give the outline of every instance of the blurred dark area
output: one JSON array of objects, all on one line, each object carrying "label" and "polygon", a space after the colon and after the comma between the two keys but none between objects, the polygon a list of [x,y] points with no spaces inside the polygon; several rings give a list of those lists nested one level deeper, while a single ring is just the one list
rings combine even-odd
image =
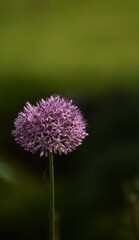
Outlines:
[{"label": "blurred dark area", "polygon": [[56,240],[74,239],[79,240],[89,239],[102,240],[135,240],[139,238],[139,117],[139,37],[138,24],[139,4],[138,0],[128,1],[83,1],[78,0],[69,2],[52,0],[45,1],[7,0],[1,0],[0,7],[0,135],[0,239],[31,240],[48,239],[49,228],[49,206],[48,159],[26,152],[15,142],[11,132],[14,120],[27,101],[33,104],[41,98],[46,98],[55,93],[59,94],[66,98],[71,99],[81,109],[88,123],[87,130],[89,135],[77,150],[65,156],[55,155],[56,227]]}]

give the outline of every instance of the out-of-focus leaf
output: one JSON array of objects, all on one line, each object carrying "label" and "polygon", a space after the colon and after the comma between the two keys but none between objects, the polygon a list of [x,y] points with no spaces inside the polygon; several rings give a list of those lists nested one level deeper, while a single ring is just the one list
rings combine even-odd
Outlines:
[{"label": "out-of-focus leaf", "polygon": [[1,179],[9,183],[14,183],[15,181],[15,174],[14,170],[9,164],[2,161],[0,161],[0,179]]}]

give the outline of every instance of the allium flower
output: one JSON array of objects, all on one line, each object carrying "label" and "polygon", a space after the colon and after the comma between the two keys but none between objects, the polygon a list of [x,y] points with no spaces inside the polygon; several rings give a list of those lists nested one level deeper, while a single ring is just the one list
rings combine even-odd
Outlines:
[{"label": "allium flower", "polygon": [[36,105],[31,105],[28,101],[26,104],[22,112],[19,113],[14,123],[15,128],[12,132],[12,134],[15,138],[16,142],[21,145],[24,149],[33,153],[39,151],[41,156],[48,156],[48,153],[51,152],[61,154],[66,154],[74,150],[77,146],[81,144],[84,138],[88,135],[86,132],[86,123],[83,116],[78,107],[72,104],[72,100],[70,101],[63,98],[58,95],[53,95],[45,100],[41,99]]}]

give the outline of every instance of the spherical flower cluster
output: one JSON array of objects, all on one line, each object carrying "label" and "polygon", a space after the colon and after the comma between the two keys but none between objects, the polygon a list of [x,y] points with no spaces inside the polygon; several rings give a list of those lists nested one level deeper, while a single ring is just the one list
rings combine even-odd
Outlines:
[{"label": "spherical flower cluster", "polygon": [[14,129],[11,134],[14,136],[17,143],[21,145],[24,149],[33,153],[40,152],[40,156],[48,156],[48,152],[52,152],[56,154],[66,154],[74,150],[77,146],[81,144],[84,138],[88,135],[86,132],[86,123],[82,114],[77,106],[73,105],[72,100],[70,101],[63,98],[58,95],[53,95],[45,100],[41,99],[36,105],[31,105],[28,101],[26,104],[22,112],[20,112],[15,120],[14,125]]}]

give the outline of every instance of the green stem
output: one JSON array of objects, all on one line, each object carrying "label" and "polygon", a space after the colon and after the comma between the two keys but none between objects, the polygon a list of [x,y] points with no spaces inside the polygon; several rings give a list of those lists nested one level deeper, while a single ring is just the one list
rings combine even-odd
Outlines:
[{"label": "green stem", "polygon": [[54,199],[54,168],[53,157],[53,153],[49,153],[49,184],[50,190],[49,194],[50,196],[50,203],[49,201],[50,207],[49,205],[50,209],[50,240],[54,240],[55,238],[55,208],[54,204],[55,206]]}]

